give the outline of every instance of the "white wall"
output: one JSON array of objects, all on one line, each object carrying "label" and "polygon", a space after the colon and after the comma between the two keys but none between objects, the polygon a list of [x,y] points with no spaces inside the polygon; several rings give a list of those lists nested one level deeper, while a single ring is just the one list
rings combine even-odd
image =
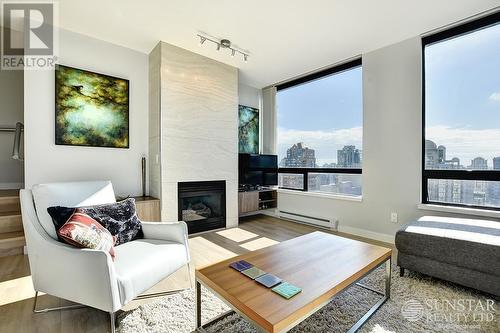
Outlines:
[{"label": "white wall", "polygon": [[149,189],[150,195],[161,199],[161,165],[160,161],[161,155],[161,132],[160,123],[161,119],[160,115],[161,105],[161,42],[150,52],[149,57],[149,133],[148,137],[149,143],[149,157],[148,161],[149,167]]},{"label": "white wall", "polygon": [[[363,55],[363,88],[364,94],[363,129],[363,194],[362,203],[329,198],[314,197],[300,194],[279,194],[279,209],[313,216],[336,217],[340,223],[340,230],[388,241],[393,241],[395,232],[403,224],[424,215],[445,215],[434,212],[419,210],[416,205],[420,203],[422,119],[421,96],[421,49],[420,38],[416,37]],[[390,223],[390,212],[397,212],[399,216],[399,223]]]},{"label": "white wall", "polygon": [[[13,70],[0,70],[0,127],[14,127],[17,122],[23,122],[23,71]],[[11,159],[12,153],[14,137],[14,132],[0,132],[0,189],[7,189],[22,188],[24,180],[23,169],[23,162]]]},{"label": "white wall", "polygon": [[276,154],[277,144],[277,119],[276,96],[276,87],[269,87],[262,90],[262,100],[261,125],[262,131],[261,135],[262,141],[261,148],[262,146],[262,153],[267,154]]},{"label": "white wall", "polygon": [[148,154],[148,55],[72,32],[61,30],[59,34],[59,52],[58,63],[69,66],[89,70],[130,80],[130,149],[125,149],[61,146],[56,146],[54,138],[54,119],[55,115],[54,96],[54,71],[25,71],[24,78],[25,160],[26,188],[38,183],[59,181],[110,179],[113,183],[116,193],[120,195],[141,195],[141,157]]},{"label": "white wall", "polygon": [[261,108],[262,90],[239,82],[238,87],[239,104],[252,107],[259,109]]},{"label": "white wall", "polygon": [[238,85],[238,104],[241,105],[253,107],[259,109],[259,150],[262,154],[263,148],[263,124],[265,124],[264,119],[264,115],[262,107],[262,90],[239,82]]}]

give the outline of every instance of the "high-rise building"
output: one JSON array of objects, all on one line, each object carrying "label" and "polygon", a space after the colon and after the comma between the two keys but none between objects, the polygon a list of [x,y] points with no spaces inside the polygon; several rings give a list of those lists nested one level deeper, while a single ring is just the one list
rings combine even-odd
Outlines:
[{"label": "high-rise building", "polygon": [[361,165],[361,154],[359,150],[353,145],[348,145],[337,151],[337,163],[338,167],[355,168],[359,168]]},{"label": "high-rise building", "polygon": [[484,170],[488,169],[487,162],[487,160],[481,157],[475,157],[471,162],[470,168],[476,170]]},{"label": "high-rise building", "polygon": [[497,157],[493,158],[493,169],[496,170],[500,170],[500,157]]},{"label": "high-rise building", "polygon": [[446,159],[446,147],[441,145],[437,146],[434,142],[430,140],[425,140],[425,164],[427,169],[459,169],[461,168],[460,164],[460,160],[456,157],[449,160]]},{"label": "high-rise building", "polygon": [[282,167],[294,167],[311,168],[315,168],[316,166],[315,150],[308,147],[303,143],[296,143],[291,147],[287,150],[287,154],[286,158],[282,159],[281,163],[280,163]]},{"label": "high-rise building", "polygon": [[446,148],[443,146],[441,145],[437,147],[437,157],[438,163],[445,163],[446,159]]}]

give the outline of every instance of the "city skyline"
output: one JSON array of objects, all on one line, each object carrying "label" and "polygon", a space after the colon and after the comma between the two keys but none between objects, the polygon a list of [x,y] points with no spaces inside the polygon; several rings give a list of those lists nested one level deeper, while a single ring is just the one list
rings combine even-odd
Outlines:
[{"label": "city skyline", "polygon": [[[280,160],[280,167],[299,168],[333,167],[356,168],[361,167],[362,152],[353,145],[347,145],[337,151],[337,159],[342,163],[339,165],[317,165],[315,154],[315,150],[301,142],[298,142],[289,147],[285,157]],[[318,192],[335,193],[345,195],[360,196],[362,192],[361,175],[357,174],[314,173],[310,171],[307,178],[307,190],[311,192]],[[286,188],[303,190],[305,187],[303,174],[286,174],[280,173],[278,180],[279,186]]]},{"label": "city skyline", "polygon": [[338,149],[336,153],[336,163],[319,163],[316,157],[316,150],[302,142],[298,142],[287,148],[286,153],[283,157],[279,156],[279,166],[282,167],[317,168],[323,167],[324,168],[361,168],[362,164],[362,150],[358,149],[353,145],[344,145],[342,149]]},{"label": "city skyline", "polygon": [[[341,149],[337,149],[336,163],[320,163],[316,157],[316,150],[303,142],[298,142],[287,148],[287,153],[278,160],[281,167],[299,167],[304,168],[327,167],[362,167],[362,150],[357,149],[355,145],[344,145]],[[464,161],[457,157],[449,154],[446,146],[438,144],[431,140],[426,140],[426,149],[425,153],[426,163],[426,168],[443,169],[487,169],[500,170],[500,156],[496,156],[490,159],[487,159],[481,156],[476,156],[470,160]],[[436,157],[431,157],[434,153]]]},{"label": "city skyline", "polygon": [[448,153],[447,146],[439,144],[431,140],[426,140],[425,145],[425,161],[426,169],[465,169],[486,170],[491,169],[496,170],[500,170],[500,156],[495,156],[490,159],[485,158],[482,156],[476,156],[467,161],[463,161],[458,157]]},{"label": "city skyline", "polygon": [[[428,197],[431,202],[443,202],[470,205],[500,207],[500,182],[444,179],[428,179]],[[299,141],[288,148],[286,156],[280,160],[280,167],[299,168],[332,167],[361,167],[362,159],[362,152],[350,144],[337,151],[338,159],[343,165],[317,165],[314,149]],[[425,163],[426,169],[456,170],[469,168],[477,170],[494,169],[500,171],[500,156],[493,158],[490,165],[487,160],[479,156],[472,159],[470,165],[464,164],[459,158],[448,155],[446,147],[426,139],[425,146]],[[361,175],[353,174],[319,173],[309,172],[307,179],[307,190],[313,192],[322,192],[358,196],[362,194],[362,188]],[[279,187],[301,190],[305,188],[304,177],[300,174],[279,173]]]}]

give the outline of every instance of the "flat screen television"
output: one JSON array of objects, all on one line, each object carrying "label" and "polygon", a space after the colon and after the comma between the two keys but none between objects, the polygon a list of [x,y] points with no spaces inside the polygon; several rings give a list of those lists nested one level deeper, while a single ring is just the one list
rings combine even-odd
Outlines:
[{"label": "flat screen television", "polygon": [[239,181],[240,185],[258,185],[263,186],[278,185],[278,174],[277,155],[251,154],[239,154]]}]

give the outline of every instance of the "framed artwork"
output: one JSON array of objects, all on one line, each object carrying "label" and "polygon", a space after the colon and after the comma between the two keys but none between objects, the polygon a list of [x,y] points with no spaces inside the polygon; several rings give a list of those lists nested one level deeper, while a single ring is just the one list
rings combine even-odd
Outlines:
[{"label": "framed artwork", "polygon": [[239,105],[239,123],[238,127],[239,137],[239,153],[248,153],[259,154],[259,110],[255,108],[243,105]]},{"label": "framed artwork", "polygon": [[55,145],[87,146],[98,147],[129,148],[129,80],[123,79],[57,64],[55,72]]}]

